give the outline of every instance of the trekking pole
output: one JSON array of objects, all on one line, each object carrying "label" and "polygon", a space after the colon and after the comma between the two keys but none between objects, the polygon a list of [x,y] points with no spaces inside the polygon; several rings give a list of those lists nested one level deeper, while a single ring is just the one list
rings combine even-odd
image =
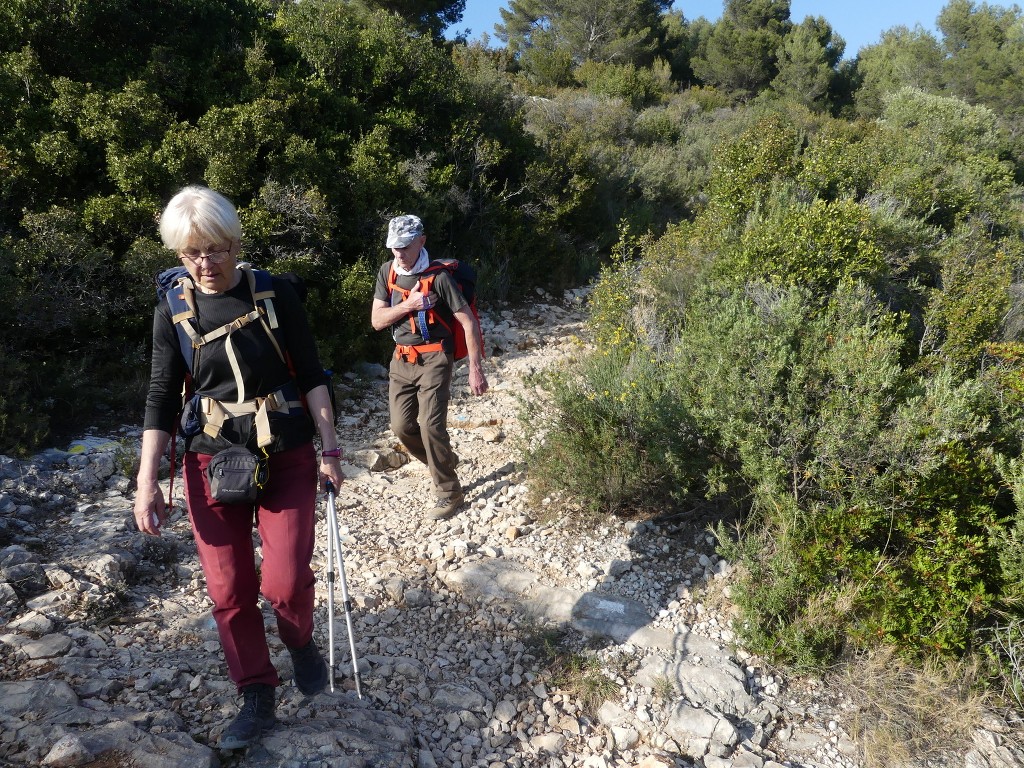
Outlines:
[{"label": "trekking pole", "polygon": [[328,508],[326,517],[327,537],[326,555],[327,559],[328,605],[329,670],[329,682],[330,690],[333,694],[335,687],[334,680],[335,664],[334,617],[334,587],[335,577],[334,568],[335,558],[333,549],[334,545],[333,529],[330,521],[334,517],[333,486],[328,481]]},{"label": "trekking pole", "polygon": [[330,681],[332,693],[334,689],[333,672],[334,674],[333,603],[334,564],[336,559],[341,582],[342,597],[348,633],[354,681],[358,698],[362,699],[361,688],[361,681],[352,623],[352,613],[340,540],[336,511],[334,486],[329,480],[327,484],[328,502],[328,554],[329,564],[328,577],[330,584],[330,589],[328,602],[330,618],[329,624],[331,671]]}]

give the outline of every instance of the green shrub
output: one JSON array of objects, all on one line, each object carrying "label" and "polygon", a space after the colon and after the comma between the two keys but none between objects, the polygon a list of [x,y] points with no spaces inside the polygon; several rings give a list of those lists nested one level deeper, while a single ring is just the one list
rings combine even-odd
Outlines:
[{"label": "green shrub", "polygon": [[782,284],[797,284],[806,286],[821,294],[828,294],[838,283],[852,279],[876,280],[886,274],[886,266],[882,252],[873,237],[871,211],[850,199],[827,201],[818,199],[802,204],[788,189],[775,189],[760,209],[748,218],[732,258],[719,264],[721,271],[731,273],[741,279],[766,280]]},{"label": "green shrub", "polygon": [[743,573],[738,593],[752,647],[796,664],[825,663],[846,643],[868,647],[883,641],[910,651],[964,652],[987,617],[1000,587],[999,567],[987,533],[1006,512],[994,464],[1002,434],[991,425],[995,406],[981,384],[960,381],[947,367],[919,381],[900,365],[904,342],[900,325],[882,310],[864,287],[842,287],[821,311],[810,292],[749,287],[728,294],[704,294],[692,303],[669,386],[685,398],[699,430],[750,494],[751,511],[736,543],[723,547],[727,555],[741,558]]},{"label": "green shrub", "polygon": [[605,512],[659,508],[685,497],[701,475],[697,436],[688,413],[665,383],[658,355],[666,350],[650,335],[652,316],[644,311],[646,302],[637,300],[645,291],[638,279],[638,262],[624,259],[605,269],[591,297],[591,326],[596,348],[580,355],[562,368],[540,375],[534,383],[542,396],[523,402],[523,422],[526,427],[526,458],[530,473],[539,490],[563,489],[592,511]]},{"label": "green shrub", "polygon": [[647,67],[636,67],[633,63],[617,64],[586,61],[575,70],[574,76],[591,93],[622,99],[634,109],[638,110],[657,102],[667,90],[667,79],[659,79],[655,70]]},{"label": "green shrub", "polygon": [[32,451],[49,431],[49,423],[52,403],[39,399],[37,390],[33,390],[27,364],[23,360],[23,355],[14,355],[9,348],[0,348],[0,454],[22,456]]},{"label": "green shrub", "polygon": [[979,223],[969,227],[961,227],[941,244],[936,257],[941,266],[941,289],[932,292],[925,319],[927,326],[924,342],[926,348],[937,352],[959,370],[967,372],[977,369],[984,344],[996,339],[1010,303],[1009,291],[1015,269],[1020,267],[1020,256],[1012,257],[1013,244],[996,242],[985,237]]}]

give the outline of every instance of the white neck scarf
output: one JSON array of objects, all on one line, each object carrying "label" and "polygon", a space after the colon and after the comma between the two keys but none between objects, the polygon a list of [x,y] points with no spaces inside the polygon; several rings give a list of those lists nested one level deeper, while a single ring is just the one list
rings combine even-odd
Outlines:
[{"label": "white neck scarf", "polygon": [[424,246],[420,251],[418,258],[412,269],[408,270],[404,269],[397,258],[394,259],[393,266],[396,273],[400,275],[414,275],[418,274],[424,270],[429,266],[429,258],[427,250]]}]

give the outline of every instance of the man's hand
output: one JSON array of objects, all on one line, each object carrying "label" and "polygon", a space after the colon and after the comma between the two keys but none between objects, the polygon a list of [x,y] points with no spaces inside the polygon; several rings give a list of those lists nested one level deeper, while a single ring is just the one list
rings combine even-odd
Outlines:
[{"label": "man's hand", "polygon": [[482,395],[490,388],[482,369],[482,365],[479,361],[475,363],[470,362],[469,380],[469,384],[472,394],[477,395]]}]

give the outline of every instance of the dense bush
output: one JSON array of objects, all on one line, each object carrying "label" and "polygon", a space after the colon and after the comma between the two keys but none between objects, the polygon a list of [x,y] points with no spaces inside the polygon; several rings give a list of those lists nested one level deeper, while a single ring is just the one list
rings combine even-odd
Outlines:
[{"label": "dense bush", "polygon": [[[116,3],[72,10],[57,25],[45,3],[29,2],[1,11],[0,96],[7,118],[0,139],[0,228],[9,293],[33,297],[0,332],[0,346],[11,360],[32,359],[33,366],[6,365],[11,391],[33,390],[36,401],[60,407],[21,409],[7,396],[0,429],[0,452],[31,450],[45,435],[102,406],[132,419],[141,405],[153,297],[152,274],[174,259],[156,240],[155,220],[164,202],[181,186],[200,181],[221,190],[237,204],[243,221],[245,258],[260,267],[299,272],[310,286],[309,312],[327,364],[338,369],[361,357],[384,358],[384,336],[370,334],[368,316],[374,270],[388,255],[382,245],[386,220],[400,211],[415,211],[428,223],[432,254],[455,255],[478,264],[482,300],[515,298],[537,283],[556,288],[595,269],[599,244],[614,239],[614,225],[590,209],[598,199],[587,195],[562,206],[563,158],[547,155],[523,127],[519,103],[508,87],[500,88],[476,55],[451,56],[450,46],[410,28],[395,14],[331,2],[221,4],[175,0],[150,13]],[[603,170],[594,166],[578,179],[581,191],[595,186]],[[99,45],[118,27],[116,46]],[[575,232],[586,229],[585,243],[574,248]]]},{"label": "dense bush", "polygon": [[878,306],[865,286],[841,288],[821,311],[815,296],[804,290],[771,291],[751,284],[741,292],[708,297],[696,307],[683,335],[675,389],[694,401],[698,427],[734,469],[742,486],[750,488],[751,514],[738,542],[724,548],[745,566],[740,592],[752,645],[789,661],[810,663],[838,652],[841,642],[891,642],[905,648],[964,651],[995,601],[1001,581],[987,533],[1009,511],[994,463],[999,451],[1010,447],[992,417],[997,409],[984,388],[973,382],[960,383],[947,369],[920,379],[900,365],[904,340],[895,319]]},{"label": "dense bush", "polygon": [[[909,653],[966,654],[987,644],[986,630],[1000,614],[1019,615],[1019,516],[1011,493],[1020,450],[1021,413],[1005,394],[1020,362],[1003,340],[1013,280],[1021,268],[1021,211],[999,155],[999,136],[988,112],[950,100],[905,91],[892,99],[882,124],[846,126],[799,111],[772,110],[714,154],[706,204],[691,223],[670,228],[662,238],[641,240],[617,270],[605,271],[591,301],[594,353],[577,364],[548,404],[542,445],[559,447],[555,453],[533,452],[534,472],[544,476],[555,460],[572,467],[594,453],[605,476],[643,476],[648,500],[660,490],[667,505],[674,497],[635,463],[662,439],[662,463],[675,488],[731,498],[742,518],[738,528],[718,528],[723,553],[738,565],[737,594],[750,647],[799,666],[820,666],[847,650],[893,645]],[[623,386],[638,369],[656,388],[658,407],[640,413],[619,406]],[[574,442],[565,435],[587,435],[582,424],[600,425],[600,436]],[[925,151],[905,134],[921,130],[933,139]],[[651,420],[669,415],[683,437]],[[988,374],[982,364],[998,353],[1001,363]],[[577,495],[596,478],[584,484],[561,483]],[[605,506],[629,506],[608,493]],[[642,441],[626,430],[642,424]],[[636,363],[658,362],[649,372]]]},{"label": "dense bush", "polygon": [[686,498],[700,481],[702,460],[697,450],[697,434],[690,414],[668,385],[663,357],[668,348],[646,334],[658,326],[649,304],[637,303],[638,265],[628,258],[634,244],[626,233],[620,242],[620,260],[602,271],[602,279],[591,296],[591,327],[600,348],[596,354],[581,354],[561,367],[538,376],[534,383],[540,396],[523,402],[523,423],[526,428],[525,453],[536,490],[565,490],[593,512],[651,511]]}]

